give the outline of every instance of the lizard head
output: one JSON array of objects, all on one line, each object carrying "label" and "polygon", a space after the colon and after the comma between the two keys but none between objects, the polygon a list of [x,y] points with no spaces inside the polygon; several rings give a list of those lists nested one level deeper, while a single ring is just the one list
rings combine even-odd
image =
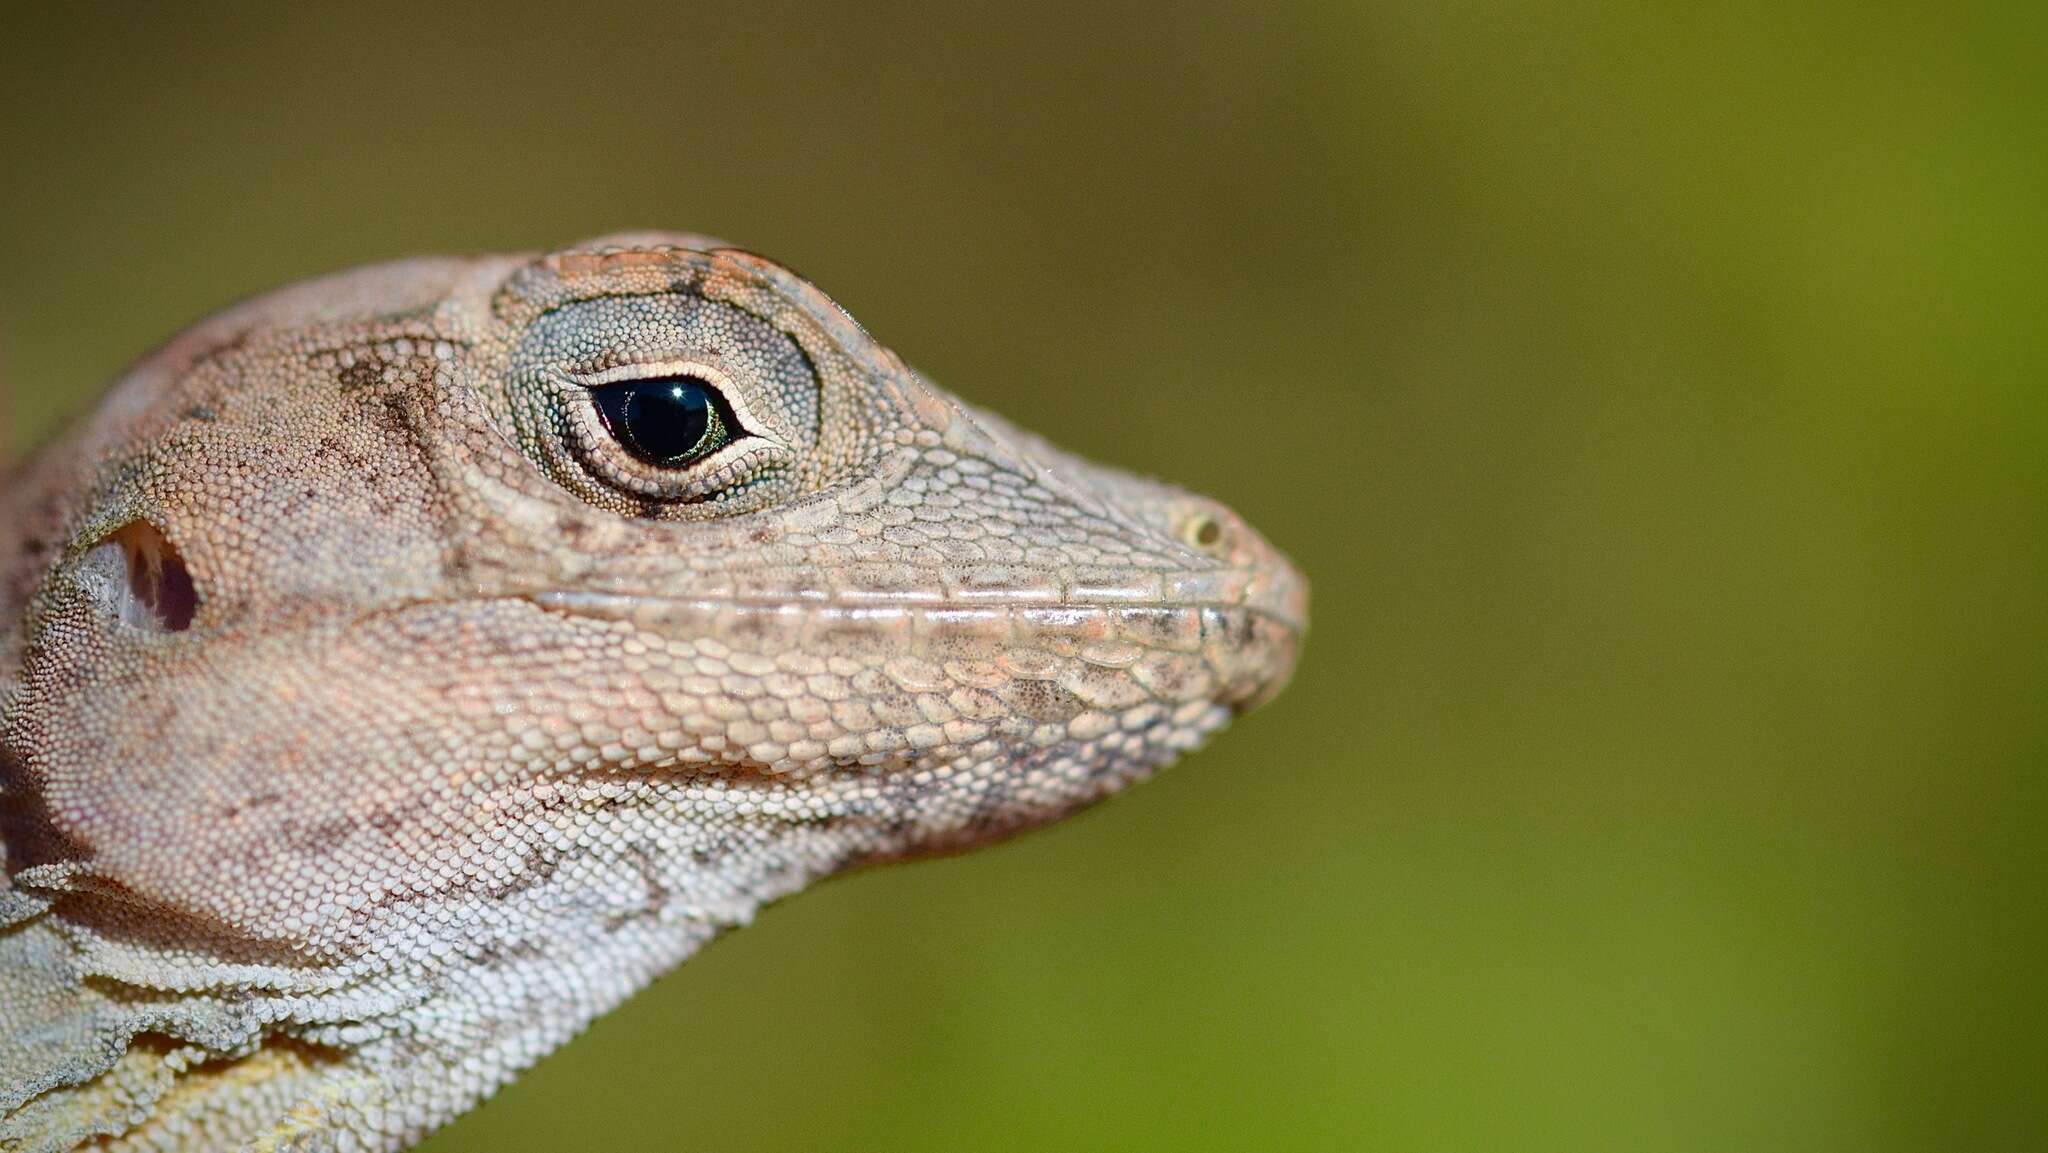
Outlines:
[{"label": "lizard head", "polygon": [[277,948],[303,960],[397,954],[393,942],[454,941],[441,955],[512,955],[541,931],[592,947],[623,934],[658,961],[674,925],[724,925],[811,879],[856,863],[955,850],[1058,818],[1139,780],[1278,690],[1290,673],[1304,620],[1305,584],[1279,553],[1218,502],[1084,461],[938,390],[787,268],[697,237],[640,237],[533,257],[417,261],[362,270],[257,299],[200,325],[136,369],[93,418],[33,465],[10,504],[35,575],[16,596],[4,730],[7,846],[17,885],[71,901],[112,940],[142,907],[189,926],[210,959]]}]

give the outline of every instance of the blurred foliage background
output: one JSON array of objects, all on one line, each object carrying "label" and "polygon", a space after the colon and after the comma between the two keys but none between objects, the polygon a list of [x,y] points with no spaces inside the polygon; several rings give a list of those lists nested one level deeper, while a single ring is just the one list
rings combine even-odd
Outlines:
[{"label": "blurred foliage background", "polygon": [[431,1149],[2035,1150],[2048,1145],[2044,669],[2044,83],[2048,22],[2041,5],[1296,3],[663,6],[590,1],[447,9],[408,4],[8,7],[0,40],[0,336],[20,446],[77,412],[128,360],[216,304],[333,266],[424,251],[530,248],[628,226],[705,229],[793,263],[937,380],[1081,451],[1220,495],[1295,554],[1315,580],[1314,632],[1294,688],[1162,779],[1071,824],[977,856],[842,879],[768,911],[435,1139]]}]

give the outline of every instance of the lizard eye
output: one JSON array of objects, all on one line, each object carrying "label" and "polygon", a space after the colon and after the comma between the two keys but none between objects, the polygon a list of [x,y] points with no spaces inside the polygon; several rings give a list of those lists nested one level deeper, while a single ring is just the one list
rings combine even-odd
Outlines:
[{"label": "lizard eye", "polygon": [[591,389],[592,397],[607,430],[633,457],[659,468],[677,468],[699,460],[744,434],[724,397],[712,383],[692,374],[649,379],[625,380]]},{"label": "lizard eye", "polygon": [[691,503],[724,498],[792,459],[790,447],[750,405],[748,391],[734,374],[707,357],[693,357],[658,364],[625,366],[564,382],[570,418],[567,430],[571,449],[590,476],[613,489],[662,504]]},{"label": "lizard eye", "polygon": [[[735,515],[760,508],[802,484],[821,422],[825,382],[799,334],[825,352],[836,347],[791,318],[788,331],[763,316],[781,316],[782,304],[755,300],[759,312],[708,297],[670,277],[669,291],[654,295],[596,295],[560,305],[530,323],[521,336],[505,383],[519,448],[561,485],[587,503],[636,519],[685,521]],[[633,278],[613,286],[622,292],[642,286]]]}]

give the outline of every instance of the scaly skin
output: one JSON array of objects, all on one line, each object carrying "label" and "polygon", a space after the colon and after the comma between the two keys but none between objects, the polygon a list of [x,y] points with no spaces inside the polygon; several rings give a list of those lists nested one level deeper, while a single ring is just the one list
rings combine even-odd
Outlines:
[{"label": "scaly skin", "polygon": [[[1082,462],[934,388],[787,269],[699,237],[635,235],[546,255],[398,262],[289,287],[218,315],[177,338],[116,385],[96,415],[7,477],[0,499],[0,821],[8,877],[0,892],[0,1149],[398,1149],[452,1118],[760,905],[852,865],[966,848],[1056,819],[1143,778],[1279,688],[1292,668],[1306,591],[1287,562],[1225,508],[1182,491]],[[679,365],[719,386],[744,434],[724,456],[665,470],[636,459],[610,434],[588,390],[623,376],[673,374]]]}]

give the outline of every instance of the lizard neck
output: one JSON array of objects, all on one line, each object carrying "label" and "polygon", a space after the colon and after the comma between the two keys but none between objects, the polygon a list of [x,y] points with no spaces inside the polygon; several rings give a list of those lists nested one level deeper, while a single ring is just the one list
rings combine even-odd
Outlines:
[{"label": "lizard neck", "polygon": [[453,1118],[718,935],[838,864],[833,836],[811,823],[763,819],[748,834],[723,825],[715,840],[684,820],[654,820],[636,791],[687,795],[684,781],[643,781],[582,786],[574,791],[578,811],[629,819],[549,825],[559,839],[538,836],[516,874],[498,884],[378,903],[357,916],[349,954],[317,959],[245,950],[231,960],[157,951],[127,929],[141,920],[62,865],[28,870],[0,895],[0,999],[36,1007],[45,1032],[64,1041],[60,1048],[10,1047],[0,1074],[0,1145],[63,1148],[95,1138],[142,1142],[202,1138],[208,1146],[297,1140],[296,1149],[319,1149],[334,1133],[351,1133],[371,1147],[398,1147]]}]

